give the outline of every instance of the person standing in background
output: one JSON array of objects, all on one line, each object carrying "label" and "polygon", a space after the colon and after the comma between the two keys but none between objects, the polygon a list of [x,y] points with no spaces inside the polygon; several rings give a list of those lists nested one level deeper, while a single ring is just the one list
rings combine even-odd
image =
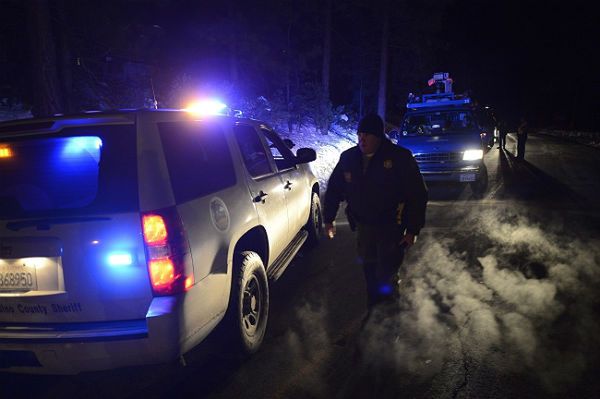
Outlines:
[{"label": "person standing in background", "polygon": [[500,122],[498,125],[499,135],[499,143],[497,148],[500,149],[506,149],[506,145],[507,129],[506,125],[504,123]]},{"label": "person standing in background", "polygon": [[516,158],[524,161],[525,152],[525,148],[527,139],[528,131],[528,124],[525,117],[521,117],[519,125],[517,129],[517,154]]}]

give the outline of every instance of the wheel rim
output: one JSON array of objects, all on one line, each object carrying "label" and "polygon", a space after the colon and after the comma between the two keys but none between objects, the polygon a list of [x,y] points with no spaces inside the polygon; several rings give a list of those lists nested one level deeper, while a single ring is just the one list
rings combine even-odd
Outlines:
[{"label": "wheel rim", "polygon": [[262,289],[261,285],[256,275],[253,274],[246,283],[243,291],[242,306],[242,322],[243,328],[247,335],[254,335],[259,326],[261,319],[261,313],[263,304]]}]

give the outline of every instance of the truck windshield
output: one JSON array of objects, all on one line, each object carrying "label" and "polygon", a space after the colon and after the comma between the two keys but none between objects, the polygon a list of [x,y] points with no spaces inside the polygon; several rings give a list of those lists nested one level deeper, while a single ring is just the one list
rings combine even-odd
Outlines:
[{"label": "truck windshield", "polygon": [[403,136],[435,135],[442,134],[462,133],[470,131],[477,128],[475,120],[471,110],[448,110],[446,111],[431,111],[407,114],[404,119],[401,130]]}]

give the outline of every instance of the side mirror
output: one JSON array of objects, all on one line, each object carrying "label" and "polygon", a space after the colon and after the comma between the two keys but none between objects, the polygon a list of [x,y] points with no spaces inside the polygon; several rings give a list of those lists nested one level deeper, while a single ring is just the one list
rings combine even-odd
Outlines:
[{"label": "side mirror", "polygon": [[292,140],[291,140],[288,138],[284,138],[283,141],[286,146],[290,149],[292,149],[295,145]]},{"label": "side mirror", "polygon": [[308,163],[313,161],[316,160],[316,151],[310,148],[301,148],[297,150],[296,159],[296,163],[300,164],[304,163]]}]

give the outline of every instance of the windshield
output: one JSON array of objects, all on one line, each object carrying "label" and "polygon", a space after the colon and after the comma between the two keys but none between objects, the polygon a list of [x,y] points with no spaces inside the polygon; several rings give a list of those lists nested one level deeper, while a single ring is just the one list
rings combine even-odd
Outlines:
[{"label": "windshield", "polygon": [[44,134],[36,136],[6,137],[0,139],[0,215],[1,219],[82,215],[101,212],[113,212],[133,210],[137,207],[137,179],[135,133],[133,126],[88,126],[65,129],[57,134]]},{"label": "windshield", "polygon": [[406,115],[403,122],[401,132],[403,136],[433,135],[455,133],[467,132],[477,128],[474,116],[471,110],[449,110],[445,111],[435,111]]}]

